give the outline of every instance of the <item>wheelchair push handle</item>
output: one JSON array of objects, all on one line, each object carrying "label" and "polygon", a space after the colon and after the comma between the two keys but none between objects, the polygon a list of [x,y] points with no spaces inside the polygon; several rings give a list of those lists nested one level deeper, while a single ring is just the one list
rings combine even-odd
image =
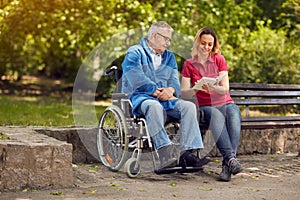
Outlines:
[{"label": "wheelchair push handle", "polygon": [[117,93],[121,92],[121,88],[122,86],[121,87],[122,82],[121,80],[122,74],[122,70],[121,70],[116,66],[114,65],[110,67],[105,70],[106,75],[108,75],[112,77],[113,77],[114,81],[118,84],[117,85],[115,92],[119,92]]},{"label": "wheelchair push handle", "polygon": [[111,67],[105,70],[105,73],[108,75],[112,73],[119,68],[116,67],[118,66],[111,66]]}]

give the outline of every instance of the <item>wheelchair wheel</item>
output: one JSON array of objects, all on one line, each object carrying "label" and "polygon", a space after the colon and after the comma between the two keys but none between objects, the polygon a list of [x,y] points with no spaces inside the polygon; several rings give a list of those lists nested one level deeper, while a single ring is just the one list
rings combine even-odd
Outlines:
[{"label": "wheelchair wheel", "polygon": [[125,164],[124,166],[124,170],[125,170],[128,177],[133,178],[137,177],[140,173],[141,168],[140,164],[137,159],[138,158],[131,157],[133,158],[128,159]]},{"label": "wheelchair wheel", "polygon": [[106,108],[100,119],[99,124],[97,138],[97,146],[100,159],[103,164],[107,167],[113,171],[118,171],[123,165],[126,159],[128,150],[128,129],[126,123],[126,119],[122,111],[119,107],[113,105],[107,108]]}]

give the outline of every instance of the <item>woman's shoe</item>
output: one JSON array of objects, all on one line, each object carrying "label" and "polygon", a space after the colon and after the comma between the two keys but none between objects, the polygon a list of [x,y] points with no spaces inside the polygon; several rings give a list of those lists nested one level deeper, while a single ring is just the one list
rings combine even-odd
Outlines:
[{"label": "woman's shoe", "polygon": [[230,164],[228,164],[229,166],[229,170],[231,173],[231,174],[235,175],[243,171],[243,168],[240,164],[236,158],[231,158],[233,159],[230,159],[228,163]]},{"label": "woman's shoe", "polygon": [[228,166],[226,165],[222,165],[222,170],[220,174],[219,175],[219,179],[222,181],[227,181],[227,182],[231,181],[231,173]]}]

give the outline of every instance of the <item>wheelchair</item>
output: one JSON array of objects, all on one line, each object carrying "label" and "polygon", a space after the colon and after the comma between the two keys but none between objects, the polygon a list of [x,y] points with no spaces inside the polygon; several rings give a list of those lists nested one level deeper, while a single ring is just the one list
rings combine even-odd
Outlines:
[{"label": "wheelchair", "polygon": [[[97,147],[100,160],[102,164],[111,170],[114,171],[124,170],[129,178],[135,178],[140,174],[142,167],[142,155],[148,155],[148,161],[151,160],[154,171],[157,174],[165,174],[179,172],[177,173],[195,172],[203,169],[203,167],[197,167],[177,166],[169,168],[158,169],[159,156],[151,140],[150,134],[148,131],[146,122],[144,118],[133,115],[131,111],[132,107],[128,94],[121,93],[121,83],[120,79],[122,75],[122,71],[115,66],[112,66],[105,71],[106,75],[113,76],[117,85],[116,90],[111,95],[112,101],[112,105],[107,107],[100,117],[98,126],[97,139]],[[180,154],[180,128],[179,124],[176,120],[166,117],[165,128],[172,143],[171,155],[175,157],[179,158]],[[146,163],[147,167],[152,165],[150,163]],[[200,156],[199,152],[196,153]]]}]

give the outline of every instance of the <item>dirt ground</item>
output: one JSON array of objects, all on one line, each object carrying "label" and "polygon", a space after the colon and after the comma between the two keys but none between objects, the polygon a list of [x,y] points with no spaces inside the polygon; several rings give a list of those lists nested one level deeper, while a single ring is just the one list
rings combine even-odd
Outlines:
[{"label": "dirt ground", "polygon": [[233,200],[237,199],[254,200],[295,200],[300,198],[300,157],[296,157],[296,154],[283,154],[279,155],[247,155],[238,157],[244,168],[244,172],[232,177],[232,182],[223,182],[217,181],[217,177],[220,170],[220,158],[212,158],[213,162],[209,163],[203,170],[198,172],[181,174],[177,173],[172,174],[158,175],[152,172],[142,172],[137,178],[128,178],[125,172],[112,172],[100,164],[90,164],[74,165],[74,187],[65,189],[29,190],[4,192],[0,193],[0,199],[11,200],[37,200],[60,199],[66,200],[77,199],[88,199],[92,200],[97,199],[126,199],[130,200],[139,199],[147,200],[158,199],[166,200],[173,199],[221,199],[225,200],[229,199]]}]

